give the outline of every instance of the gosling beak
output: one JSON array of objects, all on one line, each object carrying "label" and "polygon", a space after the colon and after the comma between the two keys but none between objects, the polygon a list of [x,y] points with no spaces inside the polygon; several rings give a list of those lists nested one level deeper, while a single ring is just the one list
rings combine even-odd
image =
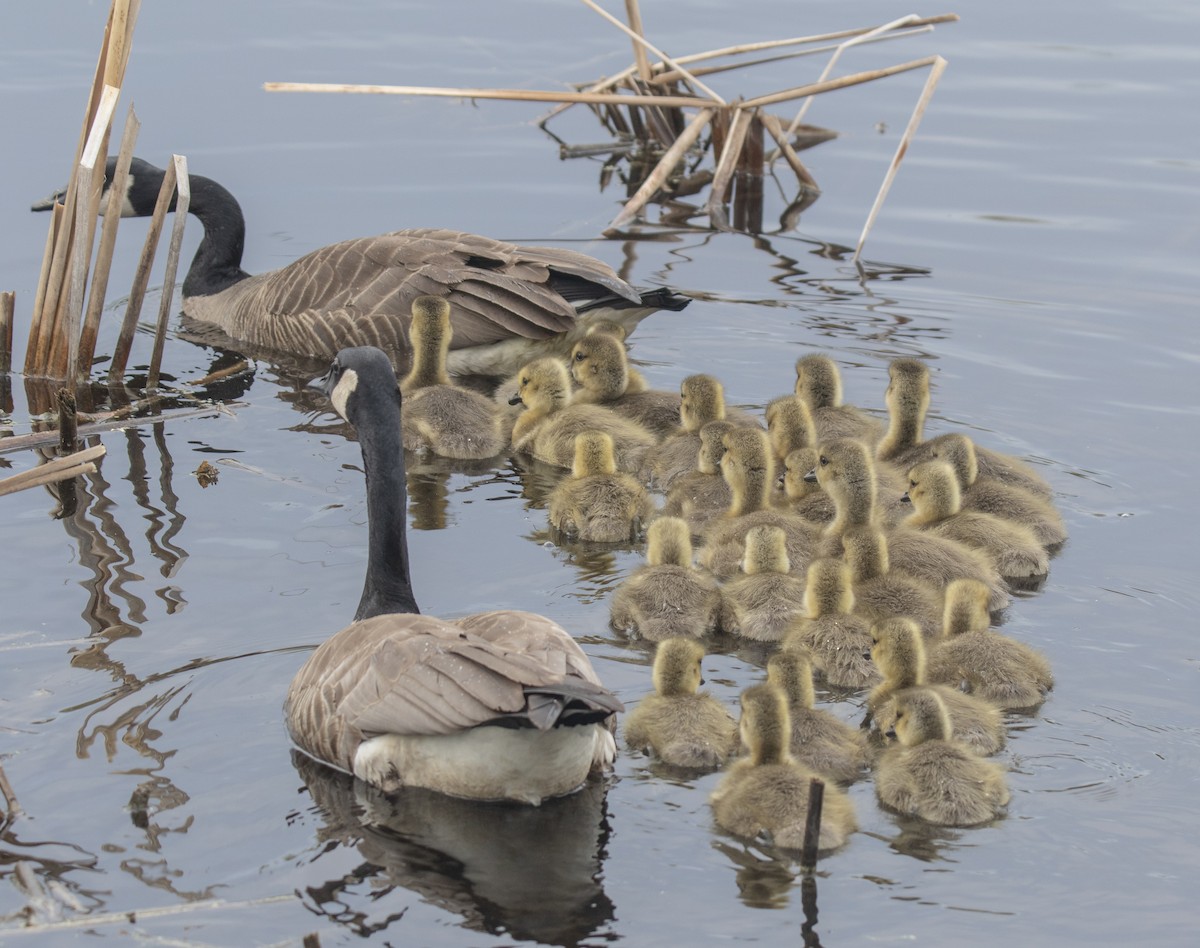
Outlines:
[{"label": "gosling beak", "polygon": [[64,186],[41,199],[35,202],[31,205],[31,211],[35,212],[52,210],[56,204],[60,204],[65,203],[65,198],[68,187]]},{"label": "gosling beak", "polygon": [[518,393],[512,396],[508,401],[509,406],[514,406],[520,404],[524,404],[520,394]]},{"label": "gosling beak", "polygon": [[862,652],[862,658],[867,661],[872,660],[871,651],[869,648],[865,648]]},{"label": "gosling beak", "polygon": [[887,739],[891,740],[895,740],[897,736],[896,734],[895,727],[891,726],[887,730],[884,735]]},{"label": "gosling beak", "polygon": [[808,472],[804,475],[803,480],[808,483],[817,483],[817,473],[815,467]]},{"label": "gosling beak", "polygon": [[905,492],[900,499],[900,503],[911,504],[911,499],[909,493]]}]

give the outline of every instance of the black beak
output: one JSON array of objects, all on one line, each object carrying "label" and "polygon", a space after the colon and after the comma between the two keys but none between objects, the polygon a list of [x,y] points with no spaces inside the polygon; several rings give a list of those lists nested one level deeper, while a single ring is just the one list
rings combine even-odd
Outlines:
[{"label": "black beak", "polygon": [[817,483],[817,473],[815,468],[814,468],[805,474],[803,480],[808,483]]},{"label": "black beak", "polygon": [[31,206],[31,211],[35,212],[52,210],[56,204],[61,204],[65,203],[65,198],[68,187],[64,186],[40,200],[35,202]]},{"label": "black beak", "polygon": [[522,396],[518,393],[512,396],[508,401],[509,406],[514,406],[519,404],[523,404]]},{"label": "black beak", "polygon": [[332,366],[329,371],[324,375],[309,382],[307,388],[319,391],[328,396],[330,396],[334,387],[334,371]]},{"label": "black beak", "polygon": [[863,650],[862,655],[863,659],[869,662],[872,658],[871,654],[871,650],[868,648]]},{"label": "black beak", "polygon": [[905,492],[900,499],[900,503],[911,504],[911,499],[908,492]]},{"label": "black beak", "polygon": [[887,739],[891,740],[895,740],[897,735],[894,726],[892,726],[886,731],[884,735]]}]

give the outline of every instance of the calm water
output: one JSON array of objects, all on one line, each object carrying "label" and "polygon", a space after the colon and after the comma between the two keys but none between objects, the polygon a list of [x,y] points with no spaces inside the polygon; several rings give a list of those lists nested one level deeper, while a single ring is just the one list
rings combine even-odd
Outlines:
[{"label": "calm water", "polygon": [[[597,193],[598,164],[560,161],[530,105],[263,94],[261,82],[293,79],[557,88],[622,68],[628,48],[591,13],[576,4],[214,3],[145,4],[126,89],[144,125],[137,153],[162,163],[173,150],[238,194],[247,213],[247,269],[271,269],[327,241],[430,223],[529,241],[574,241],[642,284],[669,284],[696,298],[684,313],[650,318],[633,337],[633,354],[659,388],[697,371],[716,371],[734,402],[756,407],[789,388],[795,356],[819,348],[841,361],[849,399],[879,408],[890,357],[925,356],[935,370],[935,429],[967,427],[981,442],[1035,459],[1055,487],[1072,535],[1042,591],[1011,606],[1004,630],[1049,654],[1059,685],[1036,716],[1013,718],[1006,763],[1014,796],[1007,819],[976,830],[934,830],[881,812],[869,781],[852,788],[863,830],[804,886],[793,864],[716,832],[706,801],[716,776],[685,782],[625,755],[610,786],[520,814],[414,794],[390,802],[292,762],[279,711],[286,687],[308,650],[349,619],[361,587],[365,528],[357,446],[301,391],[302,374],[265,361],[227,390],[228,412],[111,432],[101,472],[83,483],[75,515],[53,520],[56,501],[41,489],[0,499],[5,552],[0,625],[0,760],[26,811],[0,835],[0,942],[58,944],[140,936],[161,944],[293,944],[315,931],[323,944],[438,945],[799,943],[1186,944],[1195,940],[1200,719],[1197,713],[1195,446],[1200,430],[1200,334],[1195,317],[1200,171],[1193,120],[1200,86],[1200,11],[1185,0],[1095,3],[1086,18],[1030,1],[959,8],[967,19],[925,37],[854,52],[847,70],[942,53],[951,63],[867,248],[867,280],[822,245],[853,244],[924,77],[915,74],[819,100],[808,117],[844,134],[805,156],[825,193],[792,235],[676,234],[659,241],[593,241],[617,209],[617,190]],[[607,596],[640,556],[565,550],[548,542],[540,483],[509,463],[489,471],[420,470],[411,477],[414,578],[425,611],[452,616],[500,605],[546,612],[576,632],[606,681],[631,705],[650,687],[646,655],[607,632]],[[4,123],[0,288],[17,290],[22,343],[47,223],[25,209],[65,175],[108,4],[59,1],[7,9],[0,81]],[[814,5],[750,0],[735,24],[723,2],[646,2],[646,28],[672,52],[882,22],[900,12],[881,2]],[[751,654],[727,653],[705,663],[710,688],[729,703],[761,674]],[[724,80],[723,92],[752,94],[805,82],[821,68],[810,59]],[[109,296],[118,312],[146,226],[124,226]],[[166,366],[176,380],[200,379],[216,354],[173,338]],[[13,376],[13,409],[0,423],[19,434],[32,427],[23,383]],[[580,115],[558,130],[576,142],[601,137]],[[220,466],[220,482],[204,490],[191,473],[205,459]],[[35,463],[26,451],[0,456],[15,471]],[[862,711],[846,700],[828,705],[849,721]]]}]

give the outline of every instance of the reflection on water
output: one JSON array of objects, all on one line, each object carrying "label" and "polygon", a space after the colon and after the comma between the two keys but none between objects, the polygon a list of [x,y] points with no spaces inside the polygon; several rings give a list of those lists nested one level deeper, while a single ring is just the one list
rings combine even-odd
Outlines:
[{"label": "reflection on water", "polygon": [[386,929],[405,914],[402,910],[376,917],[393,885],[409,890],[428,903],[462,917],[466,929],[553,945],[573,946],[598,933],[615,917],[615,909],[601,882],[609,832],[603,781],[591,780],[577,793],[533,807],[477,803],[412,787],[390,796],[348,775],[327,768],[294,750],[291,758],[324,820],[311,861],[318,869],[334,843],[357,849],[364,861],[357,869],[305,889],[304,900],[312,911],[361,936]]}]

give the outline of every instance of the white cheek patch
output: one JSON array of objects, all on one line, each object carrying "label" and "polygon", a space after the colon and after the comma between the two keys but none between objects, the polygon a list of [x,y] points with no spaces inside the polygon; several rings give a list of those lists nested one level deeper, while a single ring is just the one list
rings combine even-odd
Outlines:
[{"label": "white cheek patch", "polygon": [[330,397],[335,410],[345,419],[349,420],[347,412],[347,402],[356,389],[358,381],[358,374],[353,369],[346,369],[333,390]]},{"label": "white cheek patch", "polygon": [[125,191],[121,205],[120,217],[133,217],[138,215],[131,202],[130,197],[135,181],[135,176],[131,173],[127,175]]}]

